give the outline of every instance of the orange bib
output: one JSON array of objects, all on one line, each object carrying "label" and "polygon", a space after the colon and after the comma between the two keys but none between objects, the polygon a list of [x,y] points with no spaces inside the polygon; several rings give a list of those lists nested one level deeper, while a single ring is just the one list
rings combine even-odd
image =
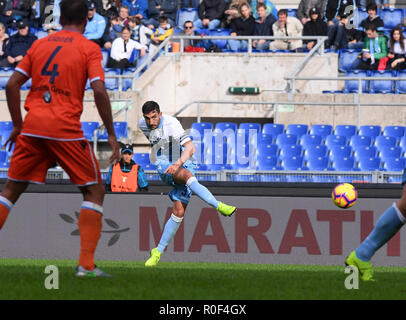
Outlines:
[{"label": "orange bib", "polygon": [[123,172],[120,167],[120,163],[117,162],[114,166],[112,171],[111,188],[112,192],[136,192],[138,188],[138,165],[133,165],[131,172]]}]

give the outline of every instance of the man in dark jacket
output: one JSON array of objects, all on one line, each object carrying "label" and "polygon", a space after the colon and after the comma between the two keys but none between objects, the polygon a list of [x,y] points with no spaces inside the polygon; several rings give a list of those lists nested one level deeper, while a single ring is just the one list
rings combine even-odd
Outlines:
[{"label": "man in dark jacket", "polygon": [[199,19],[194,22],[196,28],[199,29],[206,28],[210,30],[216,29],[220,24],[223,16],[226,9],[226,4],[225,0],[203,0],[198,7]]},{"label": "man in dark jacket", "polygon": [[[267,6],[263,3],[258,3],[256,8],[259,19],[255,22],[254,36],[272,36],[273,34],[272,25],[277,21],[273,14],[266,15],[267,13]],[[270,40],[259,39],[261,40],[254,40],[252,44],[254,49],[261,50],[265,50],[269,49]]]},{"label": "man in dark jacket", "polygon": [[149,26],[153,25],[154,29],[159,27],[159,16],[165,16],[168,18],[168,22],[171,27],[174,27],[175,25],[177,9],[177,0],[148,0],[148,13],[149,19],[144,23]]},{"label": "man in dark jacket", "polygon": [[365,31],[367,27],[371,24],[375,25],[378,32],[380,31],[382,32],[384,27],[384,23],[382,19],[377,15],[377,5],[374,3],[369,3],[367,7],[368,17],[361,22],[360,26],[363,32],[363,37],[367,36],[366,35]]},{"label": "man in dark jacket", "polygon": [[2,61],[0,66],[7,67],[15,67],[23,58],[26,54],[28,50],[37,38],[29,32],[29,28],[24,21],[20,20],[18,23],[18,33],[12,36],[5,49],[5,56],[7,57],[7,61]]},{"label": "man in dark jacket", "polygon": [[[320,18],[320,14],[317,8],[315,7],[310,10],[309,15],[311,19],[311,20],[304,25],[303,32],[303,36],[327,36],[328,28],[326,22],[325,22]],[[317,41],[315,40],[304,40],[304,47],[309,50],[313,48]]]},{"label": "man in dark jacket", "polygon": [[[243,3],[239,9],[240,17],[235,19],[231,20],[231,31],[230,36],[249,36],[254,34],[255,24],[255,20],[252,15],[250,7],[247,3]],[[233,40],[228,40],[228,48],[234,52],[247,49],[247,40],[237,40],[231,39]]]}]

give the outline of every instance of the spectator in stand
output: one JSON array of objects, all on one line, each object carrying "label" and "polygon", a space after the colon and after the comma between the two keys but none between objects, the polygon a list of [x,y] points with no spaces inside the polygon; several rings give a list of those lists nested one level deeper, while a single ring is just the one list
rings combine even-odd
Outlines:
[{"label": "spectator in stand", "polygon": [[15,20],[13,16],[12,15],[12,11],[7,9],[7,3],[3,2],[4,8],[4,9],[0,11],[0,22],[4,24],[6,27],[7,28],[11,28],[13,27],[13,23],[15,23]]},{"label": "spectator in stand", "polygon": [[96,12],[96,7],[94,2],[90,2],[89,4],[88,11],[88,21],[83,35],[88,39],[96,43],[100,46],[102,47],[103,45],[103,40],[102,40],[105,30],[106,26],[106,22],[105,18]]},{"label": "spectator in stand", "polygon": [[9,40],[9,36],[6,32],[6,28],[4,24],[2,23],[0,23],[0,65],[2,60],[7,60],[7,58],[5,55],[5,49]]},{"label": "spectator in stand", "polygon": [[9,41],[6,46],[5,51],[6,60],[1,61],[0,66],[7,67],[15,67],[23,58],[26,54],[28,50],[37,38],[30,33],[28,25],[22,20],[20,20],[17,26],[19,31],[15,35],[11,36]]},{"label": "spectator in stand", "polygon": [[10,0],[11,6],[10,10],[11,9],[13,17],[19,20],[23,19],[27,21],[27,23],[30,17],[32,9],[32,1],[28,0],[12,0],[11,2]]},{"label": "spectator in stand", "polygon": [[116,36],[119,37],[124,27],[128,26],[129,20],[129,8],[125,6],[121,6],[119,10],[118,20],[118,24],[114,24],[113,28],[116,33]]},{"label": "spectator in stand", "polygon": [[149,49],[150,54],[154,54],[157,50],[158,47],[165,39],[173,34],[173,27],[169,24],[168,19],[166,16],[160,16],[159,19],[159,26],[156,30],[151,36],[151,41]]},{"label": "spectator in stand", "polygon": [[208,28],[210,31],[219,27],[226,8],[226,4],[225,0],[202,0],[198,8],[199,19],[194,22],[194,26],[198,29]]},{"label": "spectator in stand", "polygon": [[[293,17],[288,17],[287,9],[280,9],[278,12],[278,21],[273,24],[273,35],[279,37],[298,36],[302,36],[303,26],[297,18]],[[270,43],[270,50],[295,50],[302,47],[302,40],[275,40]]]},{"label": "spectator in stand", "polygon": [[[325,22],[320,18],[320,14],[317,8],[315,7],[310,10],[310,16],[311,20],[306,23],[305,24],[303,30],[303,36],[326,36],[328,32],[328,28],[326,22]],[[307,50],[311,50],[317,42],[316,40],[304,40],[304,46]]]},{"label": "spectator in stand", "polygon": [[[195,29],[194,25],[192,21],[185,21],[183,28],[179,35],[194,36],[201,36],[200,32],[195,31]],[[203,43],[202,40],[198,39],[184,39],[184,48],[191,47],[203,47]],[[179,40],[176,41],[179,42]]]},{"label": "spectator in stand", "polygon": [[114,25],[119,23],[118,17],[113,17],[113,19],[112,17],[107,25],[106,23],[106,26],[102,39],[103,48],[109,50],[110,50],[112,46],[112,43],[117,37],[118,39],[117,34],[114,29]]},{"label": "spectator in stand", "polygon": [[361,20],[360,27],[363,32],[362,36],[365,37],[365,31],[366,27],[370,24],[374,24],[375,25],[378,32],[382,32],[384,27],[384,23],[382,19],[377,15],[377,11],[378,9],[376,4],[374,3],[369,3],[367,7],[368,17],[362,21]]},{"label": "spectator in stand", "polygon": [[262,3],[265,4],[266,8],[266,14],[268,15],[272,14],[276,22],[277,16],[277,11],[276,7],[271,1],[267,0],[252,0],[250,3],[251,10],[253,14],[254,19],[259,19],[259,16],[257,10],[258,4]]},{"label": "spectator in stand", "polygon": [[177,9],[177,0],[149,0],[148,11],[149,19],[145,23],[151,28],[158,28],[159,24],[159,18],[164,15],[168,20],[169,26],[170,24],[173,28],[175,25]]},{"label": "spectator in stand", "polygon": [[[240,17],[235,19],[231,20],[231,31],[230,36],[234,37],[237,36],[249,36],[254,34],[255,24],[255,20],[252,15],[250,7],[248,3],[244,3],[240,6],[239,11]],[[241,50],[247,49],[248,44],[248,40],[237,40],[231,39],[233,40],[228,40],[227,45],[229,49],[235,52]]]},{"label": "spectator in stand", "polygon": [[387,69],[392,70],[402,70],[406,69],[406,39],[405,39],[401,28],[396,27],[391,30],[390,38],[388,46],[389,52],[388,56],[389,60],[387,62]]},{"label": "spectator in stand", "polygon": [[136,16],[140,18],[141,20],[146,19],[148,19],[147,15],[148,5],[148,1],[146,0],[123,0],[121,5],[127,6],[129,9],[129,15],[132,16]]},{"label": "spectator in stand", "polygon": [[151,41],[150,39],[152,34],[153,34],[153,31],[142,24],[141,18],[140,18],[136,16],[130,18],[129,26],[132,32],[131,37],[132,40],[136,41],[142,45],[148,47]]},{"label": "spectator in stand", "polygon": [[298,7],[296,14],[297,17],[302,23],[304,26],[307,22],[311,21],[311,15],[310,11],[312,8],[316,8],[318,13],[319,18],[320,20],[324,20],[324,12],[327,0],[301,0]]},{"label": "spectator in stand", "polygon": [[[267,8],[265,3],[258,2],[256,10],[259,18],[260,19],[256,20],[254,32],[254,36],[273,36],[272,26],[276,21],[276,19],[272,13],[267,15]],[[259,39],[261,40],[253,40],[252,45],[256,50],[265,50],[269,49],[270,40]]]},{"label": "spectator in stand", "polygon": [[200,3],[200,0],[181,0],[181,8],[195,8],[197,9]]},{"label": "spectator in stand", "polygon": [[139,43],[131,39],[131,29],[127,26],[123,28],[121,37],[116,39],[113,41],[110,56],[107,63],[107,68],[118,68],[122,71],[127,68],[136,67],[136,61],[131,61],[132,56],[134,50],[141,50],[141,57],[145,56],[147,48]]},{"label": "spectator in stand", "polygon": [[359,55],[357,60],[352,64],[352,69],[371,70],[377,70],[379,65],[380,59],[387,57],[387,41],[386,37],[378,33],[374,24],[371,24],[366,27],[366,32],[367,36],[365,39],[363,52]]},{"label": "spectator in stand", "polygon": [[229,8],[224,12],[226,17],[226,21],[225,22],[228,27],[230,26],[231,20],[235,19],[239,17],[240,17],[239,9],[242,4],[247,3],[247,0],[231,0],[230,5],[229,3]]},{"label": "spectator in stand", "polygon": [[325,15],[329,28],[338,25],[342,17],[348,17],[353,13],[353,9],[356,8],[356,1],[354,0],[327,0]]},{"label": "spectator in stand", "polygon": [[383,7],[383,9],[385,9],[389,8],[390,2],[389,0],[376,0],[377,8],[379,8]]},{"label": "spectator in stand", "polygon": [[117,17],[119,14],[119,9],[121,5],[121,0],[107,0],[107,2],[103,5],[104,13],[105,11],[104,16],[108,18],[108,19],[112,19],[113,17]]}]

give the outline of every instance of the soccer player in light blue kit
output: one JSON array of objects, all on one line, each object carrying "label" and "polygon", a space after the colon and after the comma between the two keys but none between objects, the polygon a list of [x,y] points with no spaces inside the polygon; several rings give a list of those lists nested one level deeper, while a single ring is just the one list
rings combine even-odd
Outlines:
[{"label": "soccer player in light blue kit", "polygon": [[151,158],[151,162],[155,164],[162,181],[175,188],[168,194],[173,202],[173,212],[166,224],[161,238],[157,248],[152,249],[150,258],[146,261],[145,266],[150,267],[157,265],[163,252],[176,233],[183,219],[186,208],[191,198],[192,192],[223,215],[230,216],[236,211],[236,207],[225,204],[216,200],[216,199],[208,189],[199,183],[194,175],[194,170],[197,164],[193,156],[195,149],[192,141],[176,118],[168,115],[163,115],[158,104],[153,101],[148,101],[142,106],[143,117],[139,122],[139,127],[152,145]]},{"label": "soccer player in light blue kit", "polygon": [[[373,276],[373,270],[370,261],[375,252],[390,240],[400,229],[406,222],[406,188],[404,187],[401,199],[398,201],[393,203],[380,217],[368,237],[346,258],[345,263],[348,266],[354,266],[358,268],[361,280],[366,281],[374,281]],[[402,184],[405,185],[406,181],[406,168],[403,173]]]}]

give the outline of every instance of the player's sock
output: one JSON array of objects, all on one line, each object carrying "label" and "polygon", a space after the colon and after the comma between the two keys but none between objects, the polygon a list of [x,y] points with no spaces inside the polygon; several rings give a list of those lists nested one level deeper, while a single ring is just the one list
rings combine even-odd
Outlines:
[{"label": "player's sock", "polygon": [[192,191],[194,193],[200,198],[207,203],[213,207],[217,209],[219,203],[209,190],[204,186],[198,182],[196,177],[190,177],[186,183],[186,184]]},{"label": "player's sock", "polygon": [[164,230],[161,238],[157,248],[159,252],[163,253],[166,247],[172,239],[176,233],[183,219],[183,217],[181,218],[176,216],[172,213],[171,217],[168,220],[164,228]]},{"label": "player's sock", "polygon": [[0,196],[0,229],[2,228],[10,212],[13,205],[13,203],[6,198],[2,196]]},{"label": "player's sock", "polygon": [[79,219],[79,228],[81,243],[81,248],[79,260],[79,265],[88,270],[92,270],[95,266],[94,261],[94,255],[101,232],[102,224],[102,220],[103,208],[100,206],[91,202],[84,201],[81,207]]},{"label": "player's sock", "polygon": [[357,257],[364,261],[369,261],[378,249],[391,239],[397,232],[406,222],[406,219],[399,210],[396,205],[396,203],[392,203],[394,204],[384,212],[378,220],[375,226],[372,231],[368,236],[355,251]]}]

